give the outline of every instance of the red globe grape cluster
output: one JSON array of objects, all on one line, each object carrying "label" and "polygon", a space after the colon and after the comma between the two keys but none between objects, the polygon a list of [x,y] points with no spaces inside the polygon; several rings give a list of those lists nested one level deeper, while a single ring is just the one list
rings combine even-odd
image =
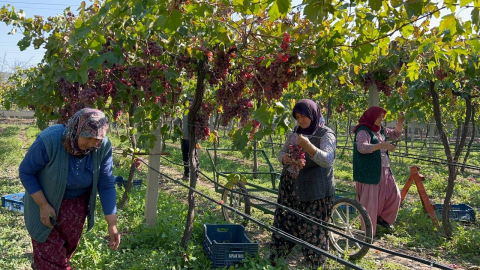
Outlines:
[{"label": "red globe grape cluster", "polygon": [[256,133],[259,130],[260,124],[257,120],[251,120],[252,126],[252,130],[250,132],[250,137],[249,135],[250,140],[253,140]]},{"label": "red globe grape cluster", "polygon": [[141,162],[140,158],[135,158],[134,163],[134,164],[136,168],[140,173],[141,170]]},{"label": "red globe grape cluster", "polygon": [[234,103],[223,107],[223,113],[221,116],[221,124],[224,126],[228,125],[229,122],[235,117],[239,117],[240,119],[240,125],[243,126],[248,122],[250,114],[249,113],[249,109],[253,107],[252,101],[246,98],[243,98],[238,100]]},{"label": "red globe grape cluster", "polygon": [[292,177],[296,178],[298,175],[300,170],[304,167],[305,163],[305,153],[304,149],[297,145],[289,145],[289,153],[291,161],[289,168],[289,171]]},{"label": "red globe grape cluster", "polygon": [[[209,71],[209,83],[212,85],[218,85],[220,81],[223,81],[227,75],[231,66],[230,59],[236,57],[235,51],[238,49],[234,46],[226,52],[222,51],[218,48],[215,52],[215,56],[216,55],[214,64],[212,70]],[[209,58],[214,56],[211,51],[208,51],[207,55]],[[212,59],[211,61],[213,61],[213,57]]]},{"label": "red globe grape cluster", "polygon": [[299,62],[298,56],[292,56],[285,53],[279,53],[276,58],[268,67],[261,65],[261,64],[265,57],[260,57],[256,59],[254,63],[255,73],[251,80],[253,84],[254,96],[258,99],[276,100],[282,97],[283,90],[288,87],[289,83],[297,81],[303,74],[303,68],[294,66],[294,64]]},{"label": "red globe grape cluster", "polygon": [[97,91],[92,88],[88,87],[89,88],[83,89],[81,90],[78,97],[79,97],[79,100],[84,103],[87,107],[91,107],[98,98],[99,97],[97,93]]},{"label": "red globe grape cluster", "polygon": [[442,69],[438,69],[435,71],[435,75],[438,80],[442,81],[448,76],[447,72]]},{"label": "red globe grape cluster", "polygon": [[147,43],[147,47],[146,47],[145,52],[148,56],[149,55],[156,57],[160,57],[162,54],[163,50],[164,49],[160,47],[156,41],[148,41]]},{"label": "red globe grape cluster", "polygon": [[186,74],[191,78],[193,77],[195,73],[195,69],[192,63],[194,63],[193,59],[184,55],[179,57],[176,60],[177,72],[179,72],[179,73],[183,70],[185,70]]},{"label": "red globe grape cluster", "polygon": [[200,139],[205,140],[207,139],[210,133],[208,122],[209,119],[213,110],[213,105],[209,104],[203,103],[201,108],[199,112],[197,112],[194,122],[195,128],[195,136]]}]

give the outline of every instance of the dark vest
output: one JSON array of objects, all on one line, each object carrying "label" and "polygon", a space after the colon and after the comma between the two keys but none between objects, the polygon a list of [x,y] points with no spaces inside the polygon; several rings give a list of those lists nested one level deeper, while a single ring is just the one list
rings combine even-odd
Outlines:
[{"label": "dark vest", "polygon": [[[356,131],[353,146],[354,146],[353,157],[353,175],[354,181],[367,184],[378,184],[380,180],[381,176],[381,151],[377,150],[373,152],[368,154],[364,154],[360,153],[357,149],[356,137],[359,131],[364,130],[368,132],[371,137],[370,144],[378,144],[379,140],[368,127],[364,126],[360,126]],[[381,135],[385,138],[383,126],[380,131]]]},{"label": "dark vest", "polygon": [[[326,168],[321,167],[311,159],[310,155],[306,151],[305,156],[306,163],[304,167],[300,170],[299,174],[295,180],[295,184],[297,199],[303,202],[321,199],[325,197],[334,195],[335,191],[334,172],[333,166]],[[322,137],[328,133],[335,134],[329,127],[322,127],[308,140],[319,149],[321,143]]]}]

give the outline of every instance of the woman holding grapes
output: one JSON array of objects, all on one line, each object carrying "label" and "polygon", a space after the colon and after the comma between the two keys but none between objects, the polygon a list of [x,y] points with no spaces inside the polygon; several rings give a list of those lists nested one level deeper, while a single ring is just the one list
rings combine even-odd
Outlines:
[{"label": "woman holding grapes", "polygon": [[[331,211],[334,198],[335,186],[333,172],[333,166],[335,158],[336,140],[334,132],[326,126],[320,107],[313,101],[306,98],[297,102],[293,109],[293,115],[298,124],[278,155],[278,159],[284,166],[281,177],[278,193],[278,203],[292,209],[319,220],[328,221],[331,216]],[[303,240],[323,250],[328,251],[328,240],[327,231],[286,210],[277,208],[274,217],[274,226],[279,229]],[[275,258],[288,256],[295,244],[273,233],[271,245],[272,253],[270,259],[275,264]],[[318,267],[324,263],[326,258],[305,247],[302,249],[306,262],[313,267]]]}]

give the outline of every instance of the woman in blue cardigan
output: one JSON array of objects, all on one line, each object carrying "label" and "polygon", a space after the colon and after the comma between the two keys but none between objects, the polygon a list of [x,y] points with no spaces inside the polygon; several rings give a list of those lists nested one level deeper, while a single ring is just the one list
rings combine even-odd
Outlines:
[{"label": "woman in blue cardigan", "polygon": [[111,144],[106,135],[109,126],[108,121],[103,112],[95,109],[86,108],[77,112],[66,125],[54,125],[42,131],[28,151],[19,168],[20,179],[26,190],[24,214],[27,229],[32,239],[34,262],[31,266],[35,269],[70,269],[69,261],[78,246],[86,218],[88,218],[87,232],[93,227],[96,198],[97,190],[99,194],[103,210],[108,226],[108,231],[110,238],[110,249],[117,250],[120,243],[120,237],[116,225],[117,220],[116,209],[116,193],[112,171],[112,151]]}]

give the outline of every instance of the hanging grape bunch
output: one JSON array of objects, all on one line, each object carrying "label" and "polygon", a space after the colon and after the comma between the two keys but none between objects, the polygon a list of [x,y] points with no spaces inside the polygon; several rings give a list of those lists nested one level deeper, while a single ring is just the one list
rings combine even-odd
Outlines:
[{"label": "hanging grape bunch", "polygon": [[140,158],[136,158],[134,161],[135,166],[136,168],[139,172],[141,171],[141,167],[139,166],[141,166],[141,162]]},{"label": "hanging grape bunch", "polygon": [[250,132],[249,139],[252,140],[254,139],[255,133],[259,130],[260,124],[257,120],[251,120],[252,126],[252,130]]},{"label": "hanging grape bunch", "polygon": [[261,63],[266,59],[265,56],[259,57],[255,59],[254,64],[255,73],[251,80],[253,84],[255,98],[260,99],[266,98],[268,100],[278,99],[282,97],[283,91],[287,88],[289,83],[297,81],[303,74],[303,68],[294,66],[294,65],[300,61],[296,55],[291,55],[289,49],[290,45],[289,44],[291,38],[289,34],[284,32],[281,46],[281,51],[277,54],[276,59],[272,60],[268,68]]},{"label": "hanging grape bunch", "polygon": [[288,170],[293,178],[296,178],[298,175],[300,170],[304,167],[305,163],[305,153],[304,149],[297,145],[289,145],[289,155],[291,160],[291,164],[288,168]]},{"label": "hanging grape bunch", "polygon": [[211,113],[213,109],[213,105],[203,103],[200,111],[196,114],[194,122],[195,128],[195,137],[198,139],[206,140],[210,134],[210,131],[208,123]]}]

